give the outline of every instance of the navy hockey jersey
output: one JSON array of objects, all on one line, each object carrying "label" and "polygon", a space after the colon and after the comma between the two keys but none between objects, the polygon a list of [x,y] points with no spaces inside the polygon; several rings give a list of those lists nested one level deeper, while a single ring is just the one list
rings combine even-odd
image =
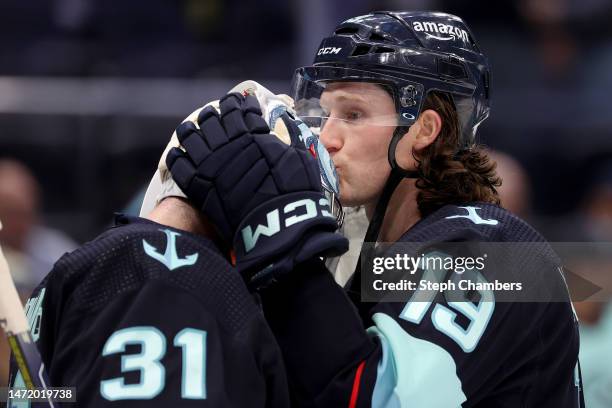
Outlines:
[{"label": "navy hockey jersey", "polygon": [[[33,332],[53,386],[76,387],[77,406],[182,407],[284,407],[289,405],[285,373],[279,348],[259,308],[242,281],[212,242],[203,237],[164,226],[144,219],[118,216],[116,226],[74,252],[64,255],[34,293],[27,305]],[[12,365],[11,384],[19,387],[23,380]]]},{"label": "navy hockey jersey", "polygon": [[[265,314],[283,352],[293,398],[299,406],[336,407],[487,407],[530,407],[582,407],[582,394],[577,357],[579,343],[577,322],[557,259],[542,237],[526,223],[497,206],[479,203],[461,207],[448,205],[420,221],[402,236],[398,243],[385,250],[392,256],[403,243],[426,243],[430,247],[437,242],[501,242],[532,243],[523,247],[528,251],[516,262],[521,268],[533,263],[529,273],[533,292],[550,293],[550,287],[565,289],[564,298],[547,301],[496,301],[494,295],[486,290],[473,290],[468,300],[449,299],[441,292],[429,298],[408,298],[401,302],[352,303],[319,261],[301,265],[296,277],[268,290],[261,295]],[[493,281],[501,271],[484,270],[482,281]]]}]

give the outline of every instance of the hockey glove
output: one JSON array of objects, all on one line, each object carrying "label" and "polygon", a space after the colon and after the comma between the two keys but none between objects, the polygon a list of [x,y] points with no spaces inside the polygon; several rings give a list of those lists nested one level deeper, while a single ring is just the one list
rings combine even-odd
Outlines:
[{"label": "hockey glove", "polygon": [[220,100],[220,112],[209,106],[200,112],[196,123],[186,122],[177,127],[177,136],[184,150],[174,148],[169,152],[166,162],[174,180],[195,206],[201,209],[215,225],[225,240],[232,243],[236,257],[236,266],[252,290],[264,287],[290,273],[297,264],[319,256],[336,256],[348,250],[348,240],[336,233],[337,221],[330,211],[330,203],[322,192],[321,179],[317,162],[299,139],[301,131],[289,113],[285,112],[281,117],[292,138],[289,146],[271,133],[263,117],[256,97],[232,93]]}]

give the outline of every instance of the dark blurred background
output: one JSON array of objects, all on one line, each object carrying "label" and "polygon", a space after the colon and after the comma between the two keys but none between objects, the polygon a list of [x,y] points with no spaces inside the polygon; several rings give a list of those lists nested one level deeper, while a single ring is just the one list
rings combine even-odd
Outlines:
[{"label": "dark blurred background", "polygon": [[0,160],[0,217],[6,224],[0,240],[17,265],[34,270],[17,279],[26,293],[60,253],[96,236],[112,219],[112,213],[128,207],[152,175],[160,155],[176,125],[195,108],[222,95],[240,80],[253,79],[277,92],[287,92],[294,68],[311,63],[319,42],[343,19],[373,10],[434,9],[463,16],[492,63],[493,104],[491,117],[480,129],[480,141],[494,150],[505,182],[502,190],[505,205],[533,222],[550,241],[612,241],[612,23],[612,0],[518,0],[514,1],[388,0],[304,0],[292,1],[182,0],[133,0],[122,2],[103,0],[53,0],[45,1],[1,0],[0,5]]},{"label": "dark blurred background", "polygon": [[3,0],[0,4],[0,156],[18,159],[30,168],[41,185],[41,212],[47,224],[61,229],[79,243],[93,237],[109,221],[112,212],[122,209],[151,175],[161,151],[176,124],[194,108],[221,95],[239,81],[252,78],[277,91],[286,93],[294,68],[310,63],[320,40],[342,19],[375,9],[436,9],[458,14],[468,22],[485,52],[490,56],[493,72],[493,111],[481,130],[480,141],[514,157],[530,184],[528,209],[532,217],[540,218],[545,233],[556,240],[556,219],[583,211],[596,183],[612,183],[612,118],[609,100],[612,83],[612,2],[603,0],[437,1],[306,0],[296,2],[216,0],[199,1],[135,0],[120,3],[101,0],[59,0],[33,3],[19,0]]}]

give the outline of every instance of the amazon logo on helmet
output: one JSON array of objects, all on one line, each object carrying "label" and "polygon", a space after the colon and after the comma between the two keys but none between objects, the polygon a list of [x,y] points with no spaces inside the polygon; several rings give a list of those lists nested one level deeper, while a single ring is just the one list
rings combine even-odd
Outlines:
[{"label": "amazon logo on helmet", "polygon": [[414,31],[421,32],[425,32],[426,37],[444,41],[453,40],[457,40],[459,39],[466,43],[469,43],[469,35],[467,31],[458,27],[452,25],[439,22],[427,21],[413,21],[412,23]]}]

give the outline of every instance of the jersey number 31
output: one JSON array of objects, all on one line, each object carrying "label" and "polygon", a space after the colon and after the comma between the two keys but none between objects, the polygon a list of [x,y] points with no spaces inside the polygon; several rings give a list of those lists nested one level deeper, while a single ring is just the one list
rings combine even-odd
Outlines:
[{"label": "jersey number 31", "polygon": [[[140,354],[121,355],[121,372],[140,370],[140,382],[135,384],[126,384],[124,376],[100,381],[100,392],[102,397],[110,401],[141,399],[152,399],[161,393],[165,385],[166,369],[160,361],[166,353],[166,338],[157,328],[150,326],[137,326],[116,331],[110,336],[105,345],[102,353],[104,357],[119,353],[124,353],[127,345],[138,345],[142,348]],[[189,328],[184,328],[174,338],[173,345],[182,349],[182,366],[181,397],[185,399],[206,399],[206,331]]]}]

